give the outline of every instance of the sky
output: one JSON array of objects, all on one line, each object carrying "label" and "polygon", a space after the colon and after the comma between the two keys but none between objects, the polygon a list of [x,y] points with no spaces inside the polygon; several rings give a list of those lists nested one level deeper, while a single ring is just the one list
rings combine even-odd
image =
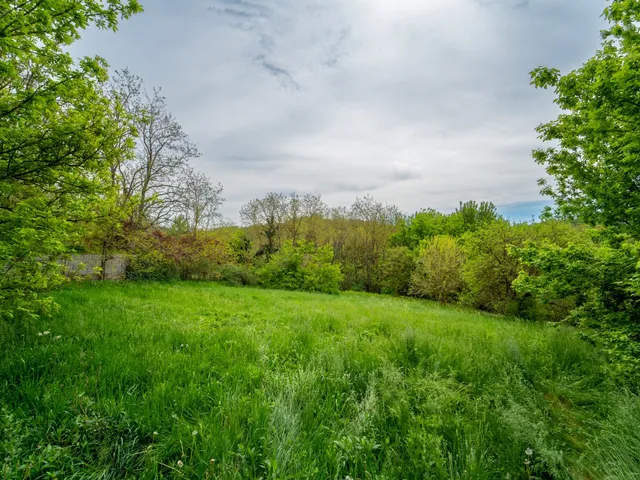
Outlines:
[{"label": "sky", "polygon": [[531,158],[531,149],[541,146],[534,127],[558,116],[551,92],[531,88],[529,72],[540,64],[566,71],[579,67],[599,46],[605,0],[141,0],[146,11],[122,23],[117,33],[89,30],[71,51],[75,56],[100,55],[115,69],[127,68],[144,79],[147,87],[160,86],[169,107],[202,154],[192,165],[225,187],[222,214],[237,221],[240,206],[271,191],[321,194],[329,206],[351,205],[357,196],[371,195],[378,201],[395,205],[409,213],[428,207],[451,212],[461,200],[493,201],[505,215],[515,220],[531,220],[549,201],[540,196],[537,180],[546,174]]}]

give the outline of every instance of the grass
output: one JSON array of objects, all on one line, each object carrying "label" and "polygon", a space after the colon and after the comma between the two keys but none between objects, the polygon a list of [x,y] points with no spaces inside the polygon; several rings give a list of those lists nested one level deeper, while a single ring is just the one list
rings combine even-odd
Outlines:
[{"label": "grass", "polygon": [[601,354],[570,330],[510,320],[412,300],[353,294],[334,296],[235,288],[205,283],[145,284],[102,284],[75,285],[54,295],[62,310],[52,318],[2,330],[0,360],[0,478],[108,478],[421,479],[640,479],[640,401],[608,380]]}]

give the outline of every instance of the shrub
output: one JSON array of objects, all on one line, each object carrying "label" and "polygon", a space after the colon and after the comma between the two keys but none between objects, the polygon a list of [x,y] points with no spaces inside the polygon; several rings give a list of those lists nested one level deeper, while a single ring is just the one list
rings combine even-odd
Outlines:
[{"label": "shrub", "polygon": [[455,239],[449,236],[435,236],[431,240],[424,242],[420,249],[416,267],[411,279],[410,293],[415,296],[427,298],[443,302],[454,302],[464,288],[464,282],[462,271],[465,260],[465,254],[457,244]]},{"label": "shrub", "polygon": [[291,242],[285,243],[281,250],[271,256],[270,260],[257,272],[260,283],[267,288],[309,291],[327,293],[338,293],[343,277],[339,265],[332,263],[333,257],[333,249],[329,246],[317,248],[313,243],[303,241],[297,246],[293,246]]},{"label": "shrub", "polygon": [[219,266],[216,270],[217,276],[217,280],[228,284],[232,286],[253,286],[259,283],[250,268],[240,265],[227,264]]},{"label": "shrub", "polygon": [[132,246],[129,264],[127,270],[127,278],[134,280],[157,280],[161,281],[174,279],[193,280],[213,280],[218,278],[217,268],[231,261],[228,249],[218,240],[207,237],[196,237],[191,234],[183,235],[178,237],[166,235],[159,231],[155,231],[150,234],[145,232],[139,233],[132,237]]}]

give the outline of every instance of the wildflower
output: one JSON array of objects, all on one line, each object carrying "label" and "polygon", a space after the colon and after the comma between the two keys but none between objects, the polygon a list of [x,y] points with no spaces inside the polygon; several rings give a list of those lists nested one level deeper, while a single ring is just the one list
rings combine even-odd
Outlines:
[{"label": "wildflower", "polygon": [[183,463],[181,460],[178,460],[177,465],[178,467],[182,468],[184,464]]},{"label": "wildflower", "polygon": [[209,462],[210,462],[211,466],[212,465],[215,463],[215,459],[211,458]]},{"label": "wildflower", "polygon": [[525,451],[525,453],[527,456],[531,456],[533,454],[533,450],[531,448],[527,448]]},{"label": "wildflower", "polygon": [[37,332],[39,333],[36,335],[41,336],[44,334],[42,332]]},{"label": "wildflower", "polygon": [[524,464],[528,466],[531,463],[529,459],[526,459],[524,462]]},{"label": "wildflower", "polygon": [[57,340],[61,339],[61,335],[57,335],[53,338],[55,338],[55,340]]},{"label": "wildflower", "polygon": [[156,432],[155,430],[153,433],[153,436],[157,436],[158,434],[157,430]]},{"label": "wildflower", "polygon": [[43,335],[48,335],[52,332],[48,331],[45,331],[44,330]]},{"label": "wildflower", "polygon": [[198,433],[197,429],[196,431],[195,429],[192,433],[193,436],[196,436]]}]

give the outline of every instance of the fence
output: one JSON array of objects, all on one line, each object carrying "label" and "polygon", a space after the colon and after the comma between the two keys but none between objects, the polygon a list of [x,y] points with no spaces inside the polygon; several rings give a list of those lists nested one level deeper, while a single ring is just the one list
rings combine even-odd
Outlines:
[{"label": "fence", "polygon": [[[60,262],[65,266],[66,273],[69,275],[81,275],[85,276],[90,275],[97,279],[101,277],[93,272],[95,267],[101,267],[102,257],[97,254],[83,254],[74,256],[71,259]],[[103,274],[105,279],[112,280],[117,280],[124,279],[126,274],[127,257],[124,255],[113,255],[106,263]]]}]

